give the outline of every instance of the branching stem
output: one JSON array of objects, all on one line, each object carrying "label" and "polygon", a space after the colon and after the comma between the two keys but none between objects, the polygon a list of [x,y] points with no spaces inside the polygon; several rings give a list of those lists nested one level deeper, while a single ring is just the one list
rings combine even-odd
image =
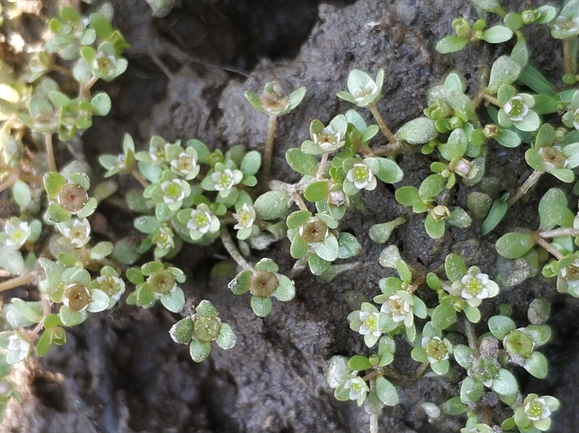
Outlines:
[{"label": "branching stem", "polygon": [[304,210],[308,211],[308,209],[300,194],[297,192],[295,191],[291,193],[291,195],[293,200],[300,209],[300,210]]},{"label": "branching stem", "polygon": [[564,259],[564,255],[551,244],[548,242],[542,237],[541,237],[540,233],[535,233],[534,238],[535,243],[540,246],[546,250],[559,260]]},{"label": "branching stem", "polygon": [[383,134],[387,139],[391,146],[396,147],[398,143],[397,142],[396,138],[389,128],[386,125],[375,104],[368,106],[368,107],[377,122],[380,129]]},{"label": "branching stem", "polygon": [[562,228],[551,230],[540,232],[537,234],[543,238],[551,238],[563,236],[572,236],[574,237],[579,236],[579,230],[571,227],[564,227],[566,228]]},{"label": "branching stem", "polygon": [[515,194],[508,201],[509,208],[514,204],[526,194],[530,189],[540,178],[544,172],[539,172],[541,171],[534,170],[524,183],[517,190]]},{"label": "branching stem", "polygon": [[327,153],[323,153],[322,156],[319,166],[319,167],[315,176],[315,177],[318,181],[324,173],[327,163],[329,154]]},{"label": "branching stem", "polygon": [[245,270],[253,271],[254,269],[241,254],[238,249],[230,235],[228,231],[226,226],[222,226],[220,232],[220,237],[222,242],[229,254],[239,266]]},{"label": "branching stem", "polygon": [[483,92],[481,95],[482,99],[483,99],[498,107],[502,107],[498,99],[488,94]]},{"label": "branching stem", "polygon": [[30,284],[32,280],[32,274],[29,273],[0,283],[0,292],[1,292],[22,286]]},{"label": "branching stem", "polygon": [[[370,414],[370,433],[378,433],[379,429],[378,422],[378,413],[373,411]],[[372,377],[369,382],[370,386],[370,389],[373,390],[376,388],[376,377]]]},{"label": "branching stem", "polygon": [[80,99],[84,100],[88,100],[90,94],[90,90],[99,79],[98,77],[94,76],[83,86],[82,86],[79,93]]},{"label": "branching stem", "polygon": [[148,181],[147,181],[141,173],[137,170],[133,170],[131,173],[134,178],[140,183],[143,188],[147,188],[149,185]]}]

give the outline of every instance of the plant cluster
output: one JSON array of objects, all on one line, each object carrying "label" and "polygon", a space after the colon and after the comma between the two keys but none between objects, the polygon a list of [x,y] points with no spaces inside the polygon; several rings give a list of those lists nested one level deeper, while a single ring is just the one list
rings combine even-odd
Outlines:
[{"label": "plant cluster", "polygon": [[[266,317],[276,307],[271,299],[287,303],[295,297],[295,278],[306,269],[326,282],[357,265],[337,261],[358,256],[362,246],[355,236],[339,228],[344,215],[361,207],[360,192],[371,194],[380,183],[398,184],[405,178],[396,155],[420,152],[432,158],[431,173],[418,185],[396,186],[395,200],[424,217],[425,232],[434,240],[444,237],[449,227],[465,228],[482,219],[481,234],[491,233],[515,203],[531,190],[545,172],[567,184],[573,183],[579,160],[579,97],[577,67],[579,0],[567,0],[560,11],[550,5],[518,13],[504,11],[497,0],[472,0],[477,7],[503,23],[489,26],[484,18],[472,23],[462,17],[451,23],[456,34],[443,38],[436,47],[442,53],[514,40],[511,54],[498,57],[475,91],[457,70],[428,92],[423,114],[392,133],[378,111],[386,73],[381,68],[374,77],[361,70],[350,71],[346,90],[336,95],[356,107],[325,121],[314,119],[302,144],[287,151],[286,162],[302,178],[294,185],[270,178],[277,120],[295,109],[305,97],[305,87],[288,93],[279,82],[267,83],[261,95],[248,90],[245,95],[250,104],[269,118],[263,154],[236,144],[224,153],[195,139],[171,142],[154,135],[142,151],[128,134],[124,136],[121,154],[103,154],[99,159],[107,177],[131,175],[141,187],[120,192],[114,180],[97,181],[85,163],[74,161],[57,169],[52,142],[57,136],[59,144],[74,142],[92,123],[92,116],[108,114],[112,102],[105,92],[90,93],[97,80],[112,81],[128,67],[122,53],[127,46],[121,34],[111,26],[112,12],[107,6],[85,18],[69,7],[48,24],[54,35],[17,75],[9,64],[0,61],[0,191],[8,189],[20,212],[6,219],[0,237],[0,267],[13,277],[0,283],[0,291],[29,284],[39,288],[35,300],[13,298],[3,306],[0,339],[0,410],[18,393],[6,377],[14,364],[66,342],[66,329],[84,322],[89,314],[109,310],[120,302],[148,309],[158,304],[182,317],[169,331],[175,343],[188,345],[192,359],[198,363],[210,356],[213,341],[222,349],[233,348],[237,336],[208,299],[187,303],[186,272],[174,264],[187,244],[205,246],[220,241],[241,270],[228,285],[234,295],[250,294],[248,302],[257,317]],[[455,254],[447,255],[443,269],[432,272],[404,260],[395,245],[386,246],[378,260],[383,267],[397,271],[377,281],[380,292],[347,315],[348,324],[374,352],[330,359],[326,378],[338,400],[354,400],[371,414],[371,433],[377,432],[379,410],[399,404],[398,386],[408,385],[424,376],[445,376],[459,383],[459,394],[442,403],[422,402],[432,423],[441,417],[467,414],[462,433],[504,431],[547,431],[560,402],[552,396],[523,395],[513,371],[523,369],[540,380],[548,375],[547,359],[538,349],[550,340],[549,303],[536,298],[528,308],[528,325],[516,324],[509,306],[501,305],[485,326],[479,306],[500,294],[500,285],[476,265]],[[579,297],[579,219],[569,205],[565,190],[554,187],[539,202],[540,225],[535,231],[522,228],[499,237],[496,250],[505,260],[521,259],[548,278],[556,278],[557,291]],[[493,197],[481,186],[489,153],[495,142],[506,148],[528,146],[524,156],[533,173],[514,193]],[[557,87],[530,65],[524,30],[525,26],[548,25],[552,36],[563,44],[564,75]],[[133,226],[142,236],[103,240],[93,234],[94,213],[104,200],[136,215]],[[289,255],[296,260],[292,269],[283,269],[266,256],[252,264],[249,258],[286,237],[289,241]],[[405,340],[418,367],[409,378],[393,368],[394,356]],[[372,226],[369,235],[377,244],[387,243],[393,231],[407,220],[404,216]],[[465,204],[457,205],[453,193],[462,186],[473,188]],[[495,416],[497,404],[510,409],[513,416],[501,421]],[[377,124],[368,124],[357,109],[368,109]]]}]

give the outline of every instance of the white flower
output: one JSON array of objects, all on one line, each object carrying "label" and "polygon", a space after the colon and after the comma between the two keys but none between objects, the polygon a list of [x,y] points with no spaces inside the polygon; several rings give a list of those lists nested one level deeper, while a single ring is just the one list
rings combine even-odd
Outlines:
[{"label": "white flower", "polygon": [[410,304],[398,295],[394,294],[389,297],[387,301],[383,303],[381,307],[381,311],[386,313],[390,313],[394,322],[400,322],[405,321],[406,317],[410,314],[412,314],[412,310]]},{"label": "white flower", "polygon": [[559,38],[563,37],[566,38],[579,34],[579,17],[573,18],[575,19],[570,19],[564,16],[558,16],[553,26],[556,31],[560,33]]},{"label": "white flower", "polygon": [[354,98],[356,102],[361,102],[367,97],[371,95],[376,95],[378,92],[378,85],[371,79],[364,87],[365,88],[357,87],[352,89],[351,93]]},{"label": "white flower", "polygon": [[513,121],[522,121],[527,114],[529,110],[528,106],[524,102],[522,96],[514,96],[508,101],[504,104],[503,109],[508,118]]},{"label": "white flower", "polygon": [[314,143],[318,145],[324,152],[330,152],[339,148],[344,144],[340,133],[335,131],[329,125],[323,129],[321,133],[317,134],[313,134],[313,139]]},{"label": "white flower", "polygon": [[235,182],[234,175],[231,169],[226,169],[221,172],[215,171],[217,172],[212,173],[211,177],[215,184],[215,189],[218,191],[224,191],[230,189],[234,186]]},{"label": "white flower", "polygon": [[190,219],[187,224],[187,228],[191,230],[195,230],[203,234],[209,232],[211,225],[211,213],[198,210],[192,210]]},{"label": "white flower", "polygon": [[125,290],[125,283],[121,278],[113,276],[107,276],[103,275],[96,278],[99,285],[98,289],[105,293],[111,298],[118,302]]},{"label": "white flower", "polygon": [[183,185],[183,181],[179,179],[174,179],[170,181],[166,181],[161,184],[161,189],[163,193],[163,199],[166,204],[176,203],[181,201],[185,198],[186,194]]},{"label": "white flower", "polygon": [[57,224],[57,228],[62,234],[74,247],[79,248],[83,247],[90,241],[91,227],[89,221],[85,218],[80,219],[76,218],[65,222]]},{"label": "white flower", "polygon": [[376,337],[379,337],[383,334],[378,330],[378,326],[379,312],[374,312],[360,311],[359,318],[362,323],[358,332],[362,335],[372,335]]},{"label": "white flower", "polygon": [[532,421],[536,421],[547,418],[551,415],[551,411],[547,405],[546,401],[542,398],[538,397],[526,403],[524,407],[524,411],[528,419]]},{"label": "white flower", "polygon": [[344,388],[349,390],[349,400],[357,400],[362,399],[362,401],[369,391],[369,388],[365,381],[360,377],[357,376],[347,380],[344,383]]},{"label": "white flower", "polygon": [[573,124],[575,128],[575,129],[579,130],[579,107],[576,111],[575,109],[573,120]]},{"label": "white flower", "polygon": [[166,227],[160,227],[155,233],[153,237],[153,241],[159,248],[164,249],[172,249],[175,245],[174,240],[174,236],[173,232],[170,228]]},{"label": "white flower", "polygon": [[375,188],[377,183],[372,172],[369,167],[362,163],[357,163],[349,170],[346,176],[347,179],[354,184],[355,187],[360,190],[364,189],[371,190]]},{"label": "white flower", "polygon": [[477,275],[468,274],[462,277],[461,282],[464,287],[461,293],[462,298],[467,300],[475,298],[481,300],[490,297],[486,286],[489,281],[488,275],[480,273],[476,274]]},{"label": "white flower", "polygon": [[153,162],[161,162],[166,160],[167,158],[166,151],[166,147],[170,144],[166,142],[164,146],[154,146],[150,147],[149,152],[149,154]]},{"label": "white flower", "polygon": [[31,234],[31,230],[28,222],[24,221],[14,224],[8,223],[5,227],[5,233],[9,236],[5,241],[5,245],[15,250],[20,249],[25,243]]},{"label": "white flower", "polygon": [[31,348],[30,342],[24,339],[20,334],[15,332],[14,334],[10,335],[7,349],[10,352],[12,352],[16,355],[10,356],[12,363],[16,363],[21,361],[25,359],[29,355]]},{"label": "white flower", "polygon": [[431,337],[422,337],[422,346],[424,349],[430,363],[435,363],[449,358],[449,354],[445,344],[440,337],[435,336]]},{"label": "white flower", "polygon": [[196,175],[197,163],[196,159],[191,154],[186,152],[181,152],[178,158],[171,161],[171,167],[172,171],[190,180]]},{"label": "white flower", "polygon": [[252,206],[251,209],[245,202],[243,206],[236,214],[232,216],[236,219],[237,223],[234,227],[235,230],[240,230],[246,228],[252,227],[255,220],[255,211]]},{"label": "white flower", "polygon": [[342,190],[338,190],[336,191],[330,191],[329,194],[329,203],[336,206],[340,206],[344,204],[346,200],[346,196],[344,192]]}]

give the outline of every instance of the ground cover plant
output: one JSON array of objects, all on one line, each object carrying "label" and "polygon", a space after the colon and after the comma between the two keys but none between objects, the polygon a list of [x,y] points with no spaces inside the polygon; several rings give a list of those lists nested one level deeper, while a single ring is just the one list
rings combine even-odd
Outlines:
[{"label": "ground cover plant", "polygon": [[[579,164],[579,95],[576,72],[579,1],[521,11],[506,11],[495,1],[475,0],[481,19],[458,18],[450,24],[455,34],[443,38],[435,47],[443,55],[486,44],[506,44],[505,53],[494,58],[473,86],[458,70],[449,71],[426,93],[423,114],[392,131],[383,120],[377,104],[389,96],[384,90],[386,71],[353,69],[336,97],[355,106],[324,121],[313,119],[300,145],[286,149],[285,160],[300,179],[292,183],[278,179],[272,169],[278,122],[308,100],[305,86],[288,92],[277,80],[266,83],[261,94],[255,89],[244,92],[247,102],[269,119],[262,152],[240,145],[211,149],[195,136],[172,141],[154,134],[143,148],[127,133],[118,152],[99,155],[104,177],[93,176],[89,165],[74,159],[59,165],[53,147],[68,144],[73,153],[79,136],[92,126],[93,116],[107,116],[112,106],[107,92],[91,90],[98,81],[113,82],[127,69],[125,38],[110,24],[113,11],[107,4],[84,18],[73,8],[65,8],[48,24],[54,36],[32,56],[26,70],[16,70],[7,62],[2,63],[2,184],[16,210],[6,220],[1,237],[0,265],[9,277],[0,284],[2,292],[27,285],[37,289],[27,297],[7,297],[2,311],[5,329],[0,335],[2,349],[3,405],[21,396],[10,380],[11,367],[35,354],[42,357],[67,341],[67,333],[93,315],[125,305],[149,309],[159,305],[178,318],[168,331],[176,344],[187,345],[192,361],[202,362],[215,350],[232,349],[243,332],[226,323],[211,300],[186,295],[187,271],[178,265],[180,255],[190,244],[208,248],[219,242],[240,270],[230,277],[229,290],[247,301],[258,321],[295,299],[298,279],[308,272],[327,282],[356,269],[364,235],[382,246],[415,214],[420,214],[424,232],[433,241],[480,220],[480,236],[491,234],[518,201],[529,197],[545,172],[557,181],[538,200],[539,225],[501,234],[496,243],[497,254],[551,280],[553,289],[577,298],[577,208],[569,201],[569,191],[576,192],[574,168]],[[549,301],[540,297],[530,300],[524,313],[505,303],[492,303],[507,285],[504,275],[489,276],[484,266],[456,253],[447,253],[438,269],[428,268],[391,243],[373,259],[385,269],[371,298],[350,297],[351,312],[343,317],[343,325],[363,337],[364,350],[330,358],[325,368],[327,381],[337,400],[354,400],[369,413],[369,431],[377,432],[384,409],[400,404],[400,389],[427,378],[441,378],[455,384],[456,393],[442,401],[421,400],[420,406],[432,424],[457,416],[461,432],[548,431],[561,402],[554,397],[520,390],[522,370],[539,380],[549,377],[548,361],[539,348],[551,339]],[[499,143],[501,152],[522,147],[531,173],[514,192],[493,197],[485,186],[487,162]],[[341,222],[357,217],[364,206],[361,194],[371,195],[380,185],[394,185],[396,201],[410,211],[372,225],[367,235],[344,230]],[[552,84],[534,65],[524,29],[543,25],[561,45],[563,74]],[[112,204],[133,217],[133,228],[141,234],[114,239],[96,225],[98,208]],[[404,184],[405,174],[398,159],[429,157],[430,170],[418,184]],[[283,268],[268,253],[276,242],[286,246],[284,254],[296,260],[291,267]],[[402,372],[395,364],[397,352],[409,349],[416,364],[412,372]],[[218,264],[212,274],[217,278],[230,274],[231,267]],[[119,188],[122,177],[132,177],[139,188]],[[460,187],[469,189],[464,201],[455,199]]]}]

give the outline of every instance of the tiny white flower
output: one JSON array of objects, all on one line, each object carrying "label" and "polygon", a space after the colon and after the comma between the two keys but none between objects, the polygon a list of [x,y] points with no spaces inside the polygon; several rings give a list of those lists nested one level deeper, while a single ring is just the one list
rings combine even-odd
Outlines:
[{"label": "tiny white flower", "polygon": [[461,282],[464,288],[461,293],[462,298],[467,300],[475,298],[480,300],[485,299],[490,296],[489,295],[486,285],[489,281],[489,277],[485,274],[480,273],[476,275],[468,274],[462,277]]},{"label": "tiny white flower", "polygon": [[431,337],[422,337],[422,346],[424,349],[430,363],[433,363],[448,359],[449,355],[447,348],[442,339],[436,336]]},{"label": "tiny white flower", "polygon": [[547,418],[551,415],[551,411],[543,398],[539,397],[526,403],[524,407],[524,411],[528,419],[532,421],[536,421]]},{"label": "tiny white flower", "polygon": [[321,133],[313,135],[313,139],[314,143],[318,145],[324,152],[330,152],[339,148],[345,143],[341,141],[342,138],[340,133],[335,131],[329,126],[328,126],[323,129]]},{"label": "tiny white flower", "polygon": [[166,181],[161,184],[161,189],[163,192],[163,199],[166,204],[176,203],[182,201],[185,197],[185,192],[183,186],[182,181],[178,179],[174,179],[170,181]]},{"label": "tiny white flower", "polygon": [[186,152],[182,152],[177,159],[172,160],[170,166],[171,164],[172,171],[184,177],[187,177],[195,171],[197,167],[197,162],[195,158],[190,154]]},{"label": "tiny white flower", "polygon": [[354,88],[351,93],[354,98],[356,102],[361,102],[367,97],[371,95],[376,95],[378,92],[378,85],[371,79],[363,88],[359,87]]},{"label": "tiny white flower", "polygon": [[367,394],[369,392],[369,388],[366,382],[360,377],[355,377],[350,379],[349,379],[344,382],[344,388],[349,390],[349,396],[350,400],[357,400],[361,398],[363,399]]},{"label": "tiny white flower", "polygon": [[57,224],[57,228],[62,234],[74,247],[79,248],[83,247],[90,241],[91,227],[88,219],[84,218],[80,219],[76,218],[63,223]]},{"label": "tiny white flower", "polygon": [[570,19],[564,16],[558,16],[553,26],[555,30],[559,32],[561,36],[570,37],[579,34],[579,17],[573,18],[575,19]]},{"label": "tiny white flower", "polygon": [[211,225],[211,215],[210,213],[198,210],[192,210],[190,219],[187,224],[187,228],[191,230],[196,230],[203,234],[209,232]]},{"label": "tiny white flower", "polygon": [[223,191],[231,189],[234,186],[235,182],[233,171],[229,169],[226,169],[221,172],[215,172],[211,174],[212,179],[215,183],[215,189],[218,191]]},{"label": "tiny white flower", "polygon": [[344,192],[341,190],[337,190],[339,191],[330,191],[329,194],[329,203],[336,206],[340,206],[344,204],[346,200],[346,196]]},{"label": "tiny white flower", "polygon": [[504,104],[503,109],[505,113],[509,118],[511,120],[516,122],[518,121],[522,121],[529,111],[529,109],[523,100],[522,96],[514,96],[508,101]]},{"label": "tiny white flower", "polygon": [[25,221],[23,221],[15,225],[8,223],[5,227],[5,232],[8,236],[5,242],[6,245],[11,248],[16,250],[21,248],[25,243],[31,234],[31,231],[29,223]]},{"label": "tiny white flower", "polygon": [[104,275],[96,278],[99,285],[98,289],[105,293],[111,298],[118,302],[125,290],[125,283],[121,278],[113,276],[104,276]]},{"label": "tiny white flower", "polygon": [[255,212],[253,209],[253,207],[250,209],[246,202],[243,206],[240,211],[232,216],[237,220],[237,224],[234,227],[235,230],[240,230],[246,228],[252,227],[255,220]]},{"label": "tiny white flower", "polygon": [[366,165],[361,163],[357,163],[349,170],[346,176],[349,181],[353,183],[356,188],[360,190],[363,189],[373,189],[376,184],[373,173]]},{"label": "tiny white flower", "polygon": [[394,322],[401,322],[405,320],[408,314],[412,314],[412,310],[410,304],[398,295],[394,294],[389,297],[387,301],[383,303],[381,307],[381,311],[391,314]]},{"label": "tiny white flower", "polygon": [[156,232],[153,237],[153,241],[159,248],[164,249],[170,249],[175,246],[174,239],[174,235],[171,229],[167,227],[160,227]]},{"label": "tiny white flower", "polygon": [[362,311],[359,313],[359,317],[362,322],[359,332],[362,335],[372,335],[379,338],[382,334],[378,329],[378,325],[379,313],[377,312],[369,313],[371,312]]}]

